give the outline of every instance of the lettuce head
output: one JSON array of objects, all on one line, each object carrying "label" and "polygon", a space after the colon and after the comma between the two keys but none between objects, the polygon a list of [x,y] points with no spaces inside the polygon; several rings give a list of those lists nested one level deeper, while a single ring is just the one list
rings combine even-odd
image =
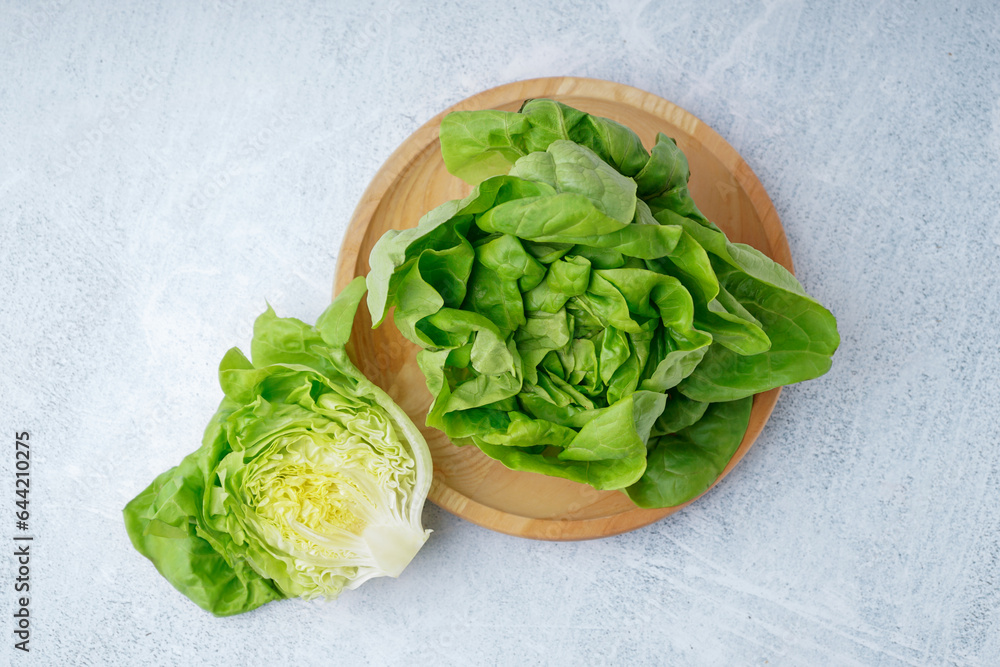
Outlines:
[{"label": "lettuce head", "polygon": [[159,477],[124,508],[125,524],[132,543],[179,590],[203,608],[220,617],[245,612],[271,600],[288,597],[333,598],[373,577],[399,575],[428,537],[421,525],[421,512],[432,478],[431,458],[425,440],[406,414],[352,364],[345,351],[355,313],[367,287],[359,277],[342,292],[313,326],[292,318],[278,318],[270,308],[255,321],[250,361],[235,347],[224,356],[218,372],[225,397],[206,431],[202,446]]},{"label": "lettuce head", "polygon": [[551,100],[533,99],[516,112],[490,110],[453,112],[443,118],[440,129],[441,154],[449,171],[474,187],[468,197],[435,207],[409,229],[388,231],[373,248],[370,259],[368,307],[376,326],[391,316],[403,336],[421,348],[417,358],[433,400],[426,423],[445,432],[455,445],[472,444],[510,468],[565,478],[606,490],[623,490],[638,507],[675,507],[703,493],[721,475],[747,430],[754,394],[821,376],[830,368],[839,339],[833,314],[808,294],[791,273],[754,248],[730,241],[721,229],[702,214],[690,195],[688,160],[672,139],[660,133],[649,151],[629,128]]}]

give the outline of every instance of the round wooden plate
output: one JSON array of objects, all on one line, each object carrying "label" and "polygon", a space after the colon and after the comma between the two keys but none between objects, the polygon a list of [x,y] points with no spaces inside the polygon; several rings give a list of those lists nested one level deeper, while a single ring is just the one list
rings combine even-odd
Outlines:
[{"label": "round wooden plate", "polygon": [[[354,213],[339,255],[335,286],[337,292],[356,276],[368,274],[370,250],[385,230],[411,228],[429,210],[450,199],[465,197],[471,188],[448,173],[441,158],[438,137],[439,123],[446,113],[457,110],[495,109],[516,111],[527,98],[551,98],[591,113],[613,119],[636,131],[648,149],[659,131],[675,139],[690,161],[692,177],[689,187],[699,208],[735,241],[750,244],[792,271],[791,253],[776,211],[758,179],[737,152],[712,129],[687,112],[662,98],[632,87],[606,81],[557,76],[506,84],[474,95],[435,116],[404,141],[376,174]],[[472,446],[456,447],[437,429],[422,427],[434,460],[434,480],[429,497],[432,502],[458,516],[482,526],[511,535],[548,540],[573,540],[606,537],[639,528],[677,511],[680,507],[650,510],[636,508],[622,492],[598,491],[583,484],[537,474],[510,470]],[[404,339],[390,321],[373,331],[367,309],[361,307],[352,332],[353,353],[360,369],[393,397],[418,425],[423,425],[431,398],[415,359],[417,347]],[[720,480],[740,461],[763,428],[780,394],[780,388],[755,396],[748,430]]]}]

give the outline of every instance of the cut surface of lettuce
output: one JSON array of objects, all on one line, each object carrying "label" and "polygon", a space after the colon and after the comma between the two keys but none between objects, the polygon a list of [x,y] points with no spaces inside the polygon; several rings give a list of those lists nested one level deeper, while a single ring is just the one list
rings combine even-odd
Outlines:
[{"label": "cut surface of lettuce", "polygon": [[365,293],[365,280],[359,277],[339,295],[313,326],[292,318],[278,318],[270,308],[256,320],[250,360],[235,348],[225,355],[218,372],[225,397],[206,430],[202,447],[164,473],[124,508],[125,525],[132,543],[178,589],[198,605],[219,616],[238,614],[283,597],[332,598],[376,576],[398,576],[427,539],[420,516],[432,477],[430,454],[422,435],[399,406],[354,367],[345,350],[356,310]]}]

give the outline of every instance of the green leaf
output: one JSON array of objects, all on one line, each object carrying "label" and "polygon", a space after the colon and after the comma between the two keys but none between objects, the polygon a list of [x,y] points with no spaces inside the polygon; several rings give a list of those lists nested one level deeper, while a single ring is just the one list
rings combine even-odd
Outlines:
[{"label": "green leaf", "polygon": [[530,128],[525,134],[525,142],[528,150],[545,150],[554,140],[567,139],[589,149],[622,174],[631,177],[639,172],[648,159],[648,155],[637,135],[626,127],[612,120],[587,114],[561,103],[543,99],[528,100],[520,111],[528,121]]},{"label": "green leaf", "polygon": [[203,517],[201,500],[204,496],[207,476],[226,449],[220,422],[222,410],[206,431],[204,445],[194,453],[186,457],[181,464],[161,474],[142,492],[126,505],[123,512],[127,531],[134,548],[150,560],[167,580],[199,606],[217,616],[227,616],[252,610],[267,602],[286,597],[272,582],[259,574],[243,559],[228,559],[207,539],[199,535],[198,521]]},{"label": "green leaf", "polygon": [[[633,180],[621,175],[589,149],[569,141],[560,140],[552,143],[546,148],[546,153],[551,156],[551,184],[557,192],[575,193],[587,197],[598,211],[611,218],[623,223],[630,223],[635,214],[636,204],[636,184]],[[511,171],[512,175],[516,173],[522,157]],[[538,154],[533,152],[528,158]]]},{"label": "green leaf", "polygon": [[555,195],[523,198],[502,203],[476,218],[476,225],[485,232],[508,234],[534,242],[551,243],[567,243],[594,248],[609,249],[641,259],[653,259],[665,256],[674,249],[682,233],[682,228],[666,226],[634,225],[620,222],[599,211],[587,197],[573,193],[560,193]]},{"label": "green leaf", "polygon": [[[749,246],[730,243],[721,232],[702,227],[689,221],[681,221],[686,230],[693,231],[715,258],[716,272],[725,291],[759,326],[770,342],[769,349],[758,354],[741,354],[739,349],[713,344],[698,367],[679,387],[685,395],[700,401],[727,401],[748,396],[781,386],[820,377],[829,369],[840,340],[834,316],[824,307],[806,294],[800,283],[784,268]],[[665,216],[672,222],[676,216]]]},{"label": "green leaf", "polygon": [[717,344],[712,345],[697,368],[678,388],[688,397],[703,401],[726,401],[748,396],[780,386],[819,377],[829,370],[833,355],[840,341],[833,315],[811,298],[764,283],[737,270],[726,270],[722,275],[727,288],[761,324],[772,343],[770,349],[760,354],[744,356]]},{"label": "green leaf", "polygon": [[326,344],[332,347],[345,347],[350,337],[355,314],[366,291],[366,283],[365,278],[360,276],[353,279],[341,292],[336,300],[324,312],[317,320],[315,328]]},{"label": "green leaf", "polygon": [[748,425],[752,402],[751,397],[735,401],[710,404],[698,421],[674,434],[661,436],[651,443],[646,469],[642,477],[625,491],[637,506],[647,508],[673,507],[685,503],[706,491],[719,477],[738,448]]},{"label": "green leaf", "polygon": [[476,111],[472,112],[454,112],[444,117],[440,129],[440,139],[444,161],[451,173],[474,185],[490,177],[507,173],[511,165],[520,157],[528,153],[521,137],[528,129],[527,119],[520,114],[500,111]]},{"label": "green leaf", "polygon": [[674,434],[699,421],[707,410],[709,403],[695,401],[677,393],[671,392],[668,396],[664,410],[658,418],[651,432],[652,436],[658,436]]}]

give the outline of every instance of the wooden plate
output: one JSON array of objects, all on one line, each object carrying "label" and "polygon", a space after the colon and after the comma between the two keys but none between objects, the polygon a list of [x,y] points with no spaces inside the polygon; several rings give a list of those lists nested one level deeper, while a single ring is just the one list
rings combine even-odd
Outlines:
[{"label": "wooden plate", "polygon": [[[735,241],[749,243],[792,271],[790,250],[775,209],[759,181],[738,153],[707,125],[674,104],[642,90],[607,81],[566,77],[553,77],[510,83],[473,95],[434,117],[403,142],[376,174],[355,211],[339,255],[335,286],[337,292],[356,276],[368,274],[370,249],[386,230],[414,227],[423,214],[445,201],[466,196],[471,188],[447,172],[440,154],[438,131],[442,116],[453,110],[496,109],[516,111],[527,98],[552,98],[585,111],[618,121],[636,131],[648,149],[660,130],[676,140],[690,161],[692,176],[690,188],[699,208]],[[599,491],[582,484],[533,473],[511,471],[472,446],[454,447],[440,431],[423,427],[434,461],[434,479],[429,500],[456,515],[490,529],[517,536],[551,540],[576,540],[609,536],[639,528],[677,511],[680,507],[651,510],[637,509],[622,492]],[[393,397],[418,425],[423,425],[431,397],[414,359],[418,348],[404,339],[390,321],[373,331],[367,309],[361,307],[352,334],[354,355],[360,369]],[[722,478],[741,460],[764,426],[780,394],[780,388],[755,396],[749,426],[741,445],[723,473]]]}]

